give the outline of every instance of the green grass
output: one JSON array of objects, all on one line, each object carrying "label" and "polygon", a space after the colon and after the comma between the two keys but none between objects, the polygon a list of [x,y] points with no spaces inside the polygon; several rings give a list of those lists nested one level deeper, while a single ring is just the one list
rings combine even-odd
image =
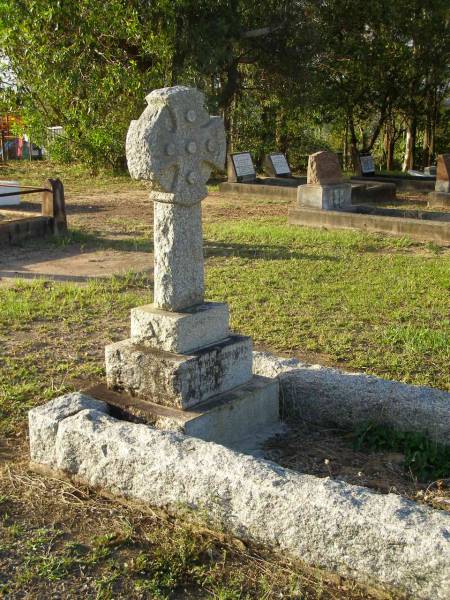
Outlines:
[{"label": "green grass", "polygon": [[[79,164],[66,164],[53,161],[41,160],[43,161],[11,161],[6,164],[0,164],[0,179],[12,178],[20,181],[24,185],[42,186],[48,178],[60,178],[66,189],[73,193],[81,193],[111,191],[145,190],[145,184],[141,181],[132,180],[127,170],[115,173],[110,170],[102,170],[94,175],[87,166]],[[218,191],[218,184],[215,180],[208,187],[209,191]]]},{"label": "green grass", "polygon": [[149,301],[151,292],[143,278],[131,275],[121,278],[114,278],[108,281],[92,281],[86,286],[54,283],[38,280],[31,282],[17,281],[13,287],[0,288],[0,300],[2,307],[0,315],[0,342],[4,341],[7,350],[0,355],[0,432],[8,432],[22,422],[29,408],[73,388],[72,380],[94,378],[103,375],[102,346],[114,337],[118,322],[126,324],[131,306]]},{"label": "green grass", "polygon": [[[259,222],[249,221],[208,224],[205,228],[205,247],[208,258],[207,297],[230,304],[233,329],[253,337],[254,342],[277,352],[316,356],[332,364],[414,384],[425,384],[449,390],[450,334],[450,256],[448,251],[399,239],[353,232],[330,232],[288,226],[279,218]],[[46,282],[18,282],[12,287],[0,288],[0,339],[4,341],[6,350],[0,355],[0,430],[6,433],[23,421],[29,408],[72,388],[75,381],[103,376],[103,345],[127,336],[130,307],[149,302],[152,292],[144,279],[130,275],[125,278],[91,282],[86,286]]]},{"label": "green grass", "polygon": [[248,221],[209,225],[205,231],[208,253],[212,257],[207,276],[209,295],[214,299],[230,302],[233,328],[253,337],[254,341],[277,351],[321,354],[334,364],[414,384],[425,384],[450,390],[449,362],[450,358],[450,256],[407,240],[369,235],[356,232],[330,232],[287,226],[278,220],[259,223]]},{"label": "green grass", "polygon": [[448,478],[450,474],[450,445],[446,445],[435,442],[423,433],[407,431],[397,431],[384,425],[370,423],[358,428],[354,435],[354,445],[356,450],[364,450],[370,452],[399,452],[405,455],[404,467],[406,471],[414,474],[421,482],[428,482]]},{"label": "green grass", "polygon": [[6,164],[0,164],[0,179],[12,178],[19,181],[23,185],[42,186],[48,178],[61,178],[66,190],[70,188],[70,192],[91,192],[110,191],[113,187],[115,191],[134,189],[145,189],[144,183],[132,180],[127,172],[116,173],[106,170],[100,172],[93,176],[89,168],[80,164],[66,164],[43,160],[44,161],[11,161]]},{"label": "green grass", "polygon": [[[165,600],[173,598],[215,598],[219,600],[268,600],[281,597],[302,600],[331,600],[338,597],[353,600],[378,597],[349,581],[327,581],[322,573],[287,560],[276,559],[269,553],[246,546],[240,541],[173,519],[156,512],[151,515],[142,514],[139,509],[128,509],[106,500],[73,504],[73,488],[61,482],[52,481],[50,490],[56,497],[44,499],[44,505],[24,513],[16,510],[21,506],[18,497],[20,491],[15,483],[12,497],[7,500],[7,512],[0,512],[0,568],[0,597],[11,598],[15,597],[38,598],[59,597],[105,599],[119,598]],[[55,507],[59,518],[57,525],[41,526],[33,523],[43,510],[51,511]],[[58,505],[64,497],[67,503],[63,515]],[[35,489],[28,499],[32,504],[39,495]],[[27,484],[39,484],[38,480],[32,477]]]}]

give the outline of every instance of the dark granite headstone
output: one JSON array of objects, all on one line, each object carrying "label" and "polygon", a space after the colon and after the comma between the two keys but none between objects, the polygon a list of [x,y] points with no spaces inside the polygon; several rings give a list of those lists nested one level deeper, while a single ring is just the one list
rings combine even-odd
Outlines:
[{"label": "dark granite headstone", "polygon": [[374,175],[375,173],[375,166],[373,158],[371,155],[366,155],[364,156],[360,156],[361,171],[362,175]]},{"label": "dark granite headstone", "polygon": [[292,173],[288,163],[286,157],[283,153],[272,153],[265,156],[264,169],[267,174],[271,177],[291,177]]},{"label": "dark granite headstone", "polygon": [[228,165],[227,163],[228,179],[229,182],[252,182],[256,181],[256,171],[251,156],[249,152],[243,152],[239,153],[233,153],[228,156]]}]

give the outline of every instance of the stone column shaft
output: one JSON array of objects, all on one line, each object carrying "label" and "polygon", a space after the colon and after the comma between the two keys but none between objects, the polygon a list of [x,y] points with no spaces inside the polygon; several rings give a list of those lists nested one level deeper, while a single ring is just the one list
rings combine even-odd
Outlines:
[{"label": "stone column shaft", "polygon": [[170,311],[181,311],[185,309],[204,302],[204,266],[201,212],[201,202],[191,206],[158,202],[154,202],[154,303],[157,308]]}]

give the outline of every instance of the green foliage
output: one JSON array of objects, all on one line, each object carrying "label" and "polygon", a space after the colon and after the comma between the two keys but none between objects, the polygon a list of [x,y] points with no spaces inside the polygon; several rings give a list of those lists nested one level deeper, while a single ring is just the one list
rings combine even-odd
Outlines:
[{"label": "green foliage", "polygon": [[412,473],[421,481],[427,482],[450,477],[450,445],[436,443],[423,433],[407,431],[398,431],[384,425],[369,423],[358,428],[355,432],[355,449],[372,452],[381,451],[390,451],[403,453],[405,457],[404,468]]},{"label": "green foliage", "polygon": [[[440,105],[445,95],[449,74],[448,7],[445,0],[384,2],[333,0],[328,2],[277,0],[199,0],[88,0],[57,2],[45,0],[2,0],[0,15],[0,38],[4,52],[3,73],[13,73],[16,87],[0,83],[0,106],[18,109],[25,117],[25,130],[57,160],[81,160],[95,170],[104,165],[117,169],[124,167],[124,139],[129,122],[141,112],[146,94],[153,88],[180,83],[201,87],[206,93],[210,109],[224,116],[232,149],[251,149],[260,165],[264,154],[276,148],[289,153],[294,166],[301,166],[303,155],[326,146],[340,151],[346,139],[356,148],[373,149],[383,158],[386,150],[376,144],[386,124],[398,120],[395,141],[400,143],[407,121],[413,119],[435,137],[434,147],[448,132],[448,123],[443,119],[443,133],[439,133]],[[65,136],[54,142],[48,141],[47,126],[62,125]]]}]

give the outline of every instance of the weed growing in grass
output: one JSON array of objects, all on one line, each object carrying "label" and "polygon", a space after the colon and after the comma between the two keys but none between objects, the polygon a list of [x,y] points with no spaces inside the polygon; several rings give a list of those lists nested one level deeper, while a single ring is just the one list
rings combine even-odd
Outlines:
[{"label": "weed growing in grass", "polygon": [[450,478],[450,445],[436,443],[423,433],[395,430],[387,426],[370,423],[358,428],[354,435],[354,449],[372,452],[377,451],[388,451],[399,452],[405,455],[404,467],[407,471],[411,472],[421,481],[426,482],[441,479]]}]

